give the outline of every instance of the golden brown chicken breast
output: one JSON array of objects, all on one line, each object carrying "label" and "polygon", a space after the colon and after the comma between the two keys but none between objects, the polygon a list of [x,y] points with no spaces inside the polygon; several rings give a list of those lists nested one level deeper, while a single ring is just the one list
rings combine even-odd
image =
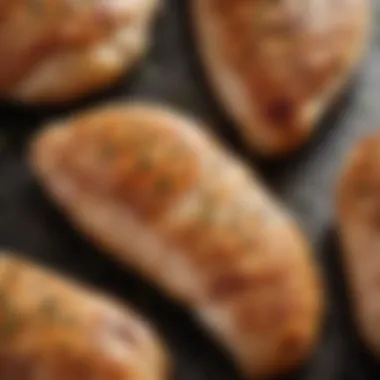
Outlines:
[{"label": "golden brown chicken breast", "polygon": [[264,156],[277,156],[290,152],[303,143],[314,129],[318,121],[347,80],[363,51],[369,22],[369,0],[281,0],[277,1],[259,0],[193,0],[191,4],[197,44],[208,76],[215,93],[234,120],[246,143]]},{"label": "golden brown chicken breast", "polygon": [[308,247],[289,214],[273,199],[246,167],[226,151],[194,122],[161,106],[136,104],[107,106],[52,125],[35,138],[31,152],[31,158],[36,172],[48,191],[67,213],[77,227],[121,262],[138,270],[194,312],[199,318],[231,352],[247,377],[277,373],[293,367],[306,357],[315,342],[321,315],[321,291],[316,268]]},{"label": "golden brown chicken breast", "polygon": [[145,51],[149,40],[149,31],[160,0],[88,0],[84,1],[68,0],[13,0],[0,3],[0,96],[28,103],[53,103],[70,101],[99,90],[114,81],[137,61]]},{"label": "golden brown chicken breast", "polygon": [[380,214],[380,134],[378,133],[367,137],[358,143],[347,161],[340,181],[337,200],[338,210],[339,233],[342,243],[344,263],[350,287],[353,304],[360,333],[375,353],[380,357],[380,246],[379,242]]},{"label": "golden brown chicken breast", "polygon": [[105,296],[83,288],[56,276],[50,271],[40,268],[22,259],[13,257],[9,254],[1,253],[0,260],[0,379],[15,380],[41,379],[48,380],[156,380],[168,378],[166,356],[157,338],[144,321],[130,310],[124,308]]}]

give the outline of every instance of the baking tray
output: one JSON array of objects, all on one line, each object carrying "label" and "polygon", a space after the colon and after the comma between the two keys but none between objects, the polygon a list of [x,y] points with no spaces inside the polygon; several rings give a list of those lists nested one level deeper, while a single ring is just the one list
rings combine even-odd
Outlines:
[{"label": "baking tray", "polygon": [[30,137],[43,122],[105,101],[136,98],[163,102],[202,119],[214,129],[231,149],[235,150],[258,170],[274,192],[282,199],[295,214],[311,241],[322,267],[328,290],[328,310],[320,342],[315,352],[305,365],[285,379],[310,380],[363,380],[380,379],[380,366],[361,343],[356,334],[349,305],[349,294],[342,274],[339,249],[334,231],[333,206],[334,187],[344,155],[359,136],[380,124],[380,65],[380,26],[376,27],[376,13],[380,16],[380,4],[374,0],[373,9],[375,24],[373,42],[359,71],[339,100],[327,114],[313,138],[298,152],[291,157],[277,162],[264,162],[245,151],[230,122],[216,103],[208,87],[192,41],[185,1],[167,0],[157,25],[152,47],[146,60],[130,74],[102,94],[63,109],[30,109],[10,104],[0,104],[0,244],[2,248],[18,250],[45,264],[104,289],[131,303],[151,320],[163,336],[174,358],[174,378],[181,380],[239,380],[227,355],[218,348],[188,313],[175,305],[131,272],[123,270],[74,231],[66,220],[44,196],[28,167],[25,157],[25,149]]}]

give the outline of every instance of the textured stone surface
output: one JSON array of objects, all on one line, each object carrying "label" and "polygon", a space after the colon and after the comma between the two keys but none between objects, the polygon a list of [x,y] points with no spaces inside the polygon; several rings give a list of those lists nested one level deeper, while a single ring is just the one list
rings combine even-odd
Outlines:
[{"label": "textured stone surface", "polygon": [[322,339],[317,351],[304,370],[293,377],[302,380],[367,380],[380,378],[380,368],[365,350],[357,339],[349,311],[348,294],[341,271],[339,251],[334,235],[333,204],[334,187],[344,155],[359,136],[380,126],[380,2],[374,0],[374,18],[379,30],[374,32],[372,45],[352,87],[345,98],[322,124],[318,133],[303,150],[288,160],[270,164],[259,162],[240,149],[231,124],[225,121],[223,114],[214,102],[206,83],[192,43],[185,9],[179,0],[169,0],[157,27],[154,44],[148,58],[133,75],[121,82],[107,93],[63,110],[33,110],[2,104],[0,108],[0,246],[24,251],[40,260],[94,283],[134,303],[151,318],[167,340],[176,360],[176,380],[228,380],[237,379],[231,365],[187,314],[177,308],[132,274],[126,274],[76,234],[48,201],[41,195],[27,166],[24,150],[30,136],[42,122],[69,112],[110,99],[133,98],[153,99],[173,105],[210,123],[232,148],[238,148],[240,154],[250,160],[253,167],[259,167],[272,188],[294,212],[312,241],[325,273],[329,292],[329,309]]}]

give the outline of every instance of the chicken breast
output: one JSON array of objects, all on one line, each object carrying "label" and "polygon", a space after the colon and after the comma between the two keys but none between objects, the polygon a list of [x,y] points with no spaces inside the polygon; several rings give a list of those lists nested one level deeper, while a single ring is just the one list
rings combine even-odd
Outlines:
[{"label": "chicken breast", "polygon": [[258,0],[193,0],[191,4],[196,40],[206,73],[216,95],[233,120],[247,145],[263,156],[280,156],[295,150],[308,138],[322,115],[346,82],[363,52],[369,21],[369,0],[282,0],[278,1]]},{"label": "chicken breast", "polygon": [[193,121],[165,107],[139,103],[126,105],[109,105],[57,123],[48,127],[36,137],[32,145],[30,158],[36,173],[47,190],[66,212],[79,230],[121,262],[136,269],[193,312],[229,350],[246,376],[267,375],[285,371],[293,367],[306,357],[315,343],[322,311],[321,288],[316,267],[307,245],[291,217],[268,193],[246,166],[231,155]]},{"label": "chicken breast", "polygon": [[339,184],[337,199],[338,228],[343,250],[343,260],[351,292],[351,296],[356,319],[361,335],[376,355],[380,356],[380,324],[380,238],[379,234],[380,206],[380,133],[369,136],[360,141],[350,154],[346,162]]},{"label": "chicken breast", "polygon": [[158,7],[159,0],[91,0],[84,1],[69,0],[14,0],[2,2],[0,6],[0,97],[28,103],[58,103],[74,100],[99,90],[117,79],[123,73],[132,67],[143,54],[147,48],[152,20]]},{"label": "chicken breast", "polygon": [[0,378],[6,380],[69,380],[152,380],[167,379],[167,362],[165,353],[155,334],[145,322],[131,310],[123,308],[114,301],[105,296],[58,277],[48,270],[40,268],[23,259],[2,252],[0,258]]}]

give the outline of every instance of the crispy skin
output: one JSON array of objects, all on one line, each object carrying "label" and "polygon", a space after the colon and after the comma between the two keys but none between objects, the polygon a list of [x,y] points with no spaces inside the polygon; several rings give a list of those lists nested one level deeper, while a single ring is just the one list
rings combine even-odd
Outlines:
[{"label": "crispy skin", "polygon": [[287,370],[300,362],[314,345],[321,315],[321,290],[316,269],[306,243],[289,215],[278,205],[249,171],[192,121],[167,109],[147,104],[135,104],[107,106],[64,121],[43,131],[33,142],[30,157],[36,172],[51,195],[63,208],[77,227],[121,262],[138,270],[194,312],[199,318],[231,352],[247,377],[277,373]]},{"label": "crispy skin", "polygon": [[347,161],[340,180],[337,196],[337,205],[339,228],[339,233],[343,248],[343,256],[357,322],[361,335],[376,355],[380,356],[380,330],[379,326],[380,314],[380,247],[379,243],[380,209],[380,134],[376,133],[367,137],[357,144]]},{"label": "crispy skin", "polygon": [[11,0],[0,5],[0,96],[30,103],[56,103],[74,100],[104,87],[115,80],[138,60],[146,49],[149,38],[149,30],[160,0],[134,0],[130,1],[110,0],[90,0],[83,1],[61,0]]},{"label": "crispy skin", "polygon": [[57,380],[95,380],[99,379],[116,380],[136,380],[167,379],[166,355],[157,338],[143,320],[132,311],[122,307],[115,301],[105,296],[58,277],[51,272],[7,253],[2,252],[0,258],[0,378],[8,379],[32,380],[36,379]]},{"label": "crispy skin", "polygon": [[299,147],[313,131],[320,117],[345,83],[363,51],[369,22],[369,0],[282,0],[278,1],[260,0],[192,0],[192,10],[197,44],[208,76],[216,94],[226,109],[230,113],[247,144],[262,155],[271,156],[283,155]]}]

